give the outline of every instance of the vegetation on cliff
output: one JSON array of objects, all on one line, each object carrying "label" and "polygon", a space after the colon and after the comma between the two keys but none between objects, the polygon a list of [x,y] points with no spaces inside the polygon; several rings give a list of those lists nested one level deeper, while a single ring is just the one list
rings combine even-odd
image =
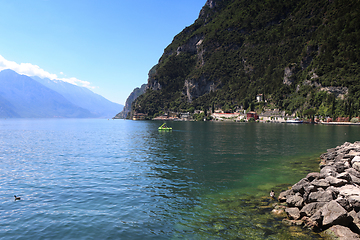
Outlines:
[{"label": "vegetation on cliff", "polygon": [[[133,111],[155,116],[167,111],[210,110],[216,108],[231,110],[241,107],[245,109],[269,105],[279,108],[289,114],[295,113],[299,115],[310,114],[335,117],[342,116],[358,116],[360,105],[360,2],[356,0],[256,0],[252,1],[240,0],[208,0],[194,24],[184,29],[165,50],[157,65],[150,72],[146,92],[135,100],[132,106]],[[267,103],[255,104],[256,96],[262,93]]]}]

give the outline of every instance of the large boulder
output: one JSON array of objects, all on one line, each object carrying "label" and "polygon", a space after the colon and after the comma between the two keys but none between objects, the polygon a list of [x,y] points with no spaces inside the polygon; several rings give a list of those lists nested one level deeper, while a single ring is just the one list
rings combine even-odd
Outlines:
[{"label": "large boulder", "polygon": [[336,236],[338,240],[356,240],[360,239],[359,235],[353,232],[348,228],[344,226],[338,225],[334,225],[325,231],[326,234],[332,236]]},{"label": "large boulder", "polygon": [[312,181],[316,179],[319,179],[320,177],[320,173],[318,172],[311,172],[313,173],[309,173],[306,177],[307,180],[311,182]]},{"label": "large boulder", "polygon": [[326,202],[314,202],[312,203],[307,204],[301,209],[300,214],[303,216],[311,217],[309,216],[311,216],[318,210],[326,204]]},{"label": "large boulder", "polygon": [[328,202],[335,199],[334,198],[333,192],[328,190],[324,191],[325,190],[321,190],[319,191],[310,193],[308,198],[308,202]]},{"label": "large boulder", "polygon": [[348,185],[343,186],[338,188],[339,192],[339,194],[346,197],[353,196],[355,195],[360,196],[360,188],[356,186],[348,184]]},{"label": "large boulder", "polygon": [[300,219],[301,215],[300,214],[300,210],[296,207],[292,207],[294,208],[286,208],[285,211],[291,220],[292,219],[296,220]]},{"label": "large boulder", "polygon": [[310,183],[316,187],[320,187],[324,189],[330,186],[330,184],[327,180],[323,179],[318,179],[320,180],[315,180]]},{"label": "large boulder", "polygon": [[322,224],[325,227],[329,227],[335,225],[339,225],[346,226],[350,223],[352,219],[348,214],[348,213],[340,204],[333,200],[328,203],[321,208],[321,213],[323,217]]},{"label": "large boulder", "polygon": [[327,176],[331,176],[336,177],[337,175],[336,169],[334,167],[330,166],[327,166],[323,167],[320,171],[320,177],[322,178],[326,178]]},{"label": "large boulder", "polygon": [[309,180],[305,178],[301,179],[300,181],[293,185],[291,189],[296,193],[298,192],[302,194],[304,193],[304,187],[306,187],[310,185]]},{"label": "large boulder", "polygon": [[331,176],[329,176],[325,178],[325,181],[329,182],[330,185],[333,186],[337,187],[345,185],[348,181],[343,179],[336,178]]},{"label": "large boulder", "polygon": [[350,196],[349,195],[348,200],[350,204],[354,209],[357,212],[359,212],[360,208],[360,196],[356,195],[352,195],[354,196]]},{"label": "large boulder", "polygon": [[285,202],[287,198],[288,197],[294,195],[295,195],[294,191],[291,189],[284,191],[279,194],[278,200],[281,202]]},{"label": "large boulder", "polygon": [[297,193],[297,194],[290,196],[289,195],[286,199],[286,203],[287,203],[289,207],[297,207],[299,208],[303,206],[304,204],[304,200],[300,193]]}]

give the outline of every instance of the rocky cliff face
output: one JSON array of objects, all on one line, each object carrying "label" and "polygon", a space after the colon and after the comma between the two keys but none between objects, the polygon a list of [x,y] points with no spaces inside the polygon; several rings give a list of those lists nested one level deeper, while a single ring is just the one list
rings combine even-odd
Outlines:
[{"label": "rocky cliff face", "polygon": [[[358,44],[360,40],[360,3],[355,0],[344,2],[337,1],[307,0],[272,1],[208,0],[200,12],[199,17],[194,23],[175,36],[171,44],[165,48],[164,53],[149,75],[146,94],[134,101],[133,110],[151,115],[169,111],[185,111],[191,108],[200,109],[209,109],[213,106],[220,108],[227,106],[234,109],[238,107],[248,108],[251,103],[255,103],[256,95],[263,94],[268,102],[289,113],[301,112],[313,107],[317,112],[322,107],[329,114],[348,115],[359,114],[360,104],[360,84],[359,80],[360,68],[357,64],[360,59]],[[328,87],[346,87],[349,91],[341,91],[345,94],[337,94]]]},{"label": "rocky cliff face", "polygon": [[135,99],[146,91],[147,85],[148,84],[144,84],[139,88],[135,88],[132,92],[127,99],[124,107],[122,111],[115,116],[114,119],[126,119],[130,113],[132,104],[135,100]]}]

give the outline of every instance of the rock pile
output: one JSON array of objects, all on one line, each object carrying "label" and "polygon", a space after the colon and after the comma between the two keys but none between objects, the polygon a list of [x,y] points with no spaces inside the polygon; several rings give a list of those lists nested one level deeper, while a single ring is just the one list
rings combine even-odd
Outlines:
[{"label": "rock pile", "polygon": [[[346,142],[341,146],[329,150],[321,156],[320,172],[310,173],[304,178],[294,185],[288,190],[280,193],[278,198],[279,202],[286,203],[284,208],[288,218],[283,220],[289,224],[302,225],[312,228],[313,230],[322,231],[328,229],[337,235],[342,239],[360,239],[360,146],[360,142],[350,143]],[[275,213],[281,212],[281,203],[272,211]]]}]

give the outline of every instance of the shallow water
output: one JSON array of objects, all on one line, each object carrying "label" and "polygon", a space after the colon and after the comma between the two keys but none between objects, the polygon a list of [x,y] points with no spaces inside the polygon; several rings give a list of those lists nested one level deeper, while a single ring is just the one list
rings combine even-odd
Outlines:
[{"label": "shallow water", "polygon": [[[277,193],[298,181],[309,172],[318,170],[318,157],[329,148],[342,144],[346,141],[355,142],[360,132],[358,126],[333,126],[270,124],[254,124],[207,122],[169,122],[174,130],[170,132],[157,132],[160,122],[90,119],[0,119],[0,239],[196,239],[301,239],[318,238],[317,235],[295,227],[288,228],[270,214],[272,203],[268,197],[269,190],[274,189]],[[21,196],[21,201],[14,201],[13,195]]]}]

